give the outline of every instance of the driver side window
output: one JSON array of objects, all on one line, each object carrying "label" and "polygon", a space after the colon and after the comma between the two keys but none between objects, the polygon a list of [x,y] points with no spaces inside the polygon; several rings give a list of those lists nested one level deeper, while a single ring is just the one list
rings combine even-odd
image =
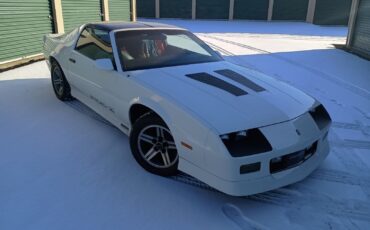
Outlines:
[{"label": "driver side window", "polygon": [[108,58],[112,60],[112,63],[115,63],[114,60],[111,43],[108,31],[101,30],[88,27],[86,27],[81,34],[79,38],[75,49],[80,53],[89,58],[93,60]]}]

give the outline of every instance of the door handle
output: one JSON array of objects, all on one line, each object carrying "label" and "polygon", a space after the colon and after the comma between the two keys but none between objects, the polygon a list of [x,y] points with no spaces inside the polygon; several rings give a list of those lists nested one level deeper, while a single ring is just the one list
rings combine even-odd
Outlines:
[{"label": "door handle", "polygon": [[72,58],[69,58],[69,61],[73,63],[76,63],[76,60]]}]

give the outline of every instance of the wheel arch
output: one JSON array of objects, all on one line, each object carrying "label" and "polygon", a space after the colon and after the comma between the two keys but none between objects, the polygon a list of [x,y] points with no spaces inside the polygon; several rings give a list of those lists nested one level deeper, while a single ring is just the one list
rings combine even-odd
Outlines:
[{"label": "wheel arch", "polygon": [[51,55],[50,55],[47,60],[47,63],[50,68],[50,71],[53,64],[54,63],[55,63],[61,68],[62,68],[60,63],[56,57]]},{"label": "wheel arch", "polygon": [[53,62],[57,62],[55,63],[59,64],[58,60],[53,56],[49,56],[49,61],[51,65]]},{"label": "wheel arch", "polygon": [[56,55],[50,55],[47,60],[47,64],[49,65],[50,69],[51,70],[53,63],[56,63],[61,69],[64,75],[64,76],[67,80],[68,82],[69,80],[69,79],[67,75],[66,75],[64,71],[64,66],[63,68],[62,63],[61,61],[57,59]]},{"label": "wheel arch", "polygon": [[148,113],[153,113],[164,121],[170,129],[171,123],[171,119],[168,114],[160,105],[150,100],[146,100],[140,99],[140,100],[133,103],[131,105],[129,109],[129,118],[130,124],[132,127],[134,123],[142,116]]}]

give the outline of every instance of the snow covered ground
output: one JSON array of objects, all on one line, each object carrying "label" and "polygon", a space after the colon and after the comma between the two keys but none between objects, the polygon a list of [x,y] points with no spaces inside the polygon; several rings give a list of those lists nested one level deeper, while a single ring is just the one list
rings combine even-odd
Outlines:
[{"label": "snow covered ground", "polygon": [[269,22],[242,22],[162,20],[160,22],[175,24],[191,29],[229,60],[238,64],[264,72],[290,84],[318,98],[328,109],[334,121],[329,138],[332,149],[329,156],[319,169],[302,182],[280,189],[248,197],[238,198],[224,195],[185,175],[172,178],[164,178],[152,175],[140,168],[131,155],[127,137],[77,101],[64,103],[57,100],[52,91],[48,69],[43,61],[5,72],[0,74],[0,230],[17,229],[152,229],[370,229],[370,63],[356,56],[334,48],[333,44],[344,44],[347,29],[343,27],[321,27],[303,23]]}]

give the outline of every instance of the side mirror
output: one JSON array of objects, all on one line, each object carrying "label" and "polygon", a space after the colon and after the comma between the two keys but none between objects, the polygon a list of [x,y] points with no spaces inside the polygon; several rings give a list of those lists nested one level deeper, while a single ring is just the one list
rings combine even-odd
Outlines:
[{"label": "side mirror", "polygon": [[114,67],[112,63],[111,59],[105,58],[107,59],[99,59],[95,60],[95,65],[97,68],[97,69],[106,71],[110,71],[114,70]]}]

